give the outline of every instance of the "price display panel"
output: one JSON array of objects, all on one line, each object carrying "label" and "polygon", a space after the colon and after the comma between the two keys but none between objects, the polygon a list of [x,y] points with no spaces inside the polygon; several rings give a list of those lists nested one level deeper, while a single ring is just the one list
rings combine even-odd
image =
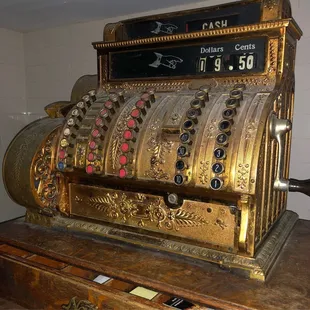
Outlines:
[{"label": "price display panel", "polygon": [[110,80],[125,79],[162,78],[160,77],[177,77],[200,76],[243,73],[260,73],[264,72],[265,66],[265,56],[267,40],[265,36],[251,39],[235,41],[230,41],[219,43],[199,44],[165,48],[148,49],[120,52],[113,52],[109,54],[110,64]]}]

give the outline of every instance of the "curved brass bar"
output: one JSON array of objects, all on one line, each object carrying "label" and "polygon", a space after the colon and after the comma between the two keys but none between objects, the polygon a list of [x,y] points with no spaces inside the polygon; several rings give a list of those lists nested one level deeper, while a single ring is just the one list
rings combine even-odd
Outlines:
[{"label": "curved brass bar", "polygon": [[250,210],[251,200],[251,196],[247,195],[242,195],[240,200],[241,216],[241,221],[239,237],[238,243],[239,249],[243,252],[248,252],[247,249],[247,240],[249,224]]}]

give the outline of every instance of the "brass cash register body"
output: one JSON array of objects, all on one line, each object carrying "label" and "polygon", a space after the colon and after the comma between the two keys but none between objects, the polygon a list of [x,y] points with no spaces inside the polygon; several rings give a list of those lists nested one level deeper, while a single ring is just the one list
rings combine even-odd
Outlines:
[{"label": "brass cash register body", "polygon": [[[5,184],[12,199],[27,208],[26,220],[33,223],[84,231],[144,246],[205,260],[243,272],[251,277],[264,280],[297,218],[295,213],[286,211],[291,143],[291,125],[293,114],[295,80],[294,75],[296,44],[302,33],[291,16],[289,1],[265,1],[241,2],[209,8],[125,21],[107,25],[104,34],[104,41],[93,43],[98,55],[98,76],[84,76],[74,86],[70,102],[57,102],[46,107],[48,116],[30,124],[17,134],[7,151],[3,168]],[[148,26],[154,29],[147,34]]]}]

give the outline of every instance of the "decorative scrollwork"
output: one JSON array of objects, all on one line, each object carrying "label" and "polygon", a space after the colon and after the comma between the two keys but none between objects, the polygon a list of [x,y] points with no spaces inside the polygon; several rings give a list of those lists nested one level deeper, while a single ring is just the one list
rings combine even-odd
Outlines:
[{"label": "decorative scrollwork", "polygon": [[269,9],[270,10],[274,9],[277,5],[278,4],[278,0],[266,0],[264,6],[264,7]]},{"label": "decorative scrollwork", "polygon": [[168,180],[169,179],[169,175],[160,168],[157,166],[160,164],[156,163],[155,164],[150,166],[152,167],[146,172],[146,176],[147,176],[156,180],[164,179]]},{"label": "decorative scrollwork", "polygon": [[242,189],[244,189],[246,188],[249,177],[249,164],[239,164],[238,167],[239,168],[238,171],[237,186]]},{"label": "decorative scrollwork", "polygon": [[172,141],[163,140],[159,140],[156,135],[160,121],[161,120],[155,120],[149,127],[152,133],[147,143],[149,147],[148,147],[147,151],[151,153],[152,155],[150,162],[151,166],[150,169],[145,172],[146,176],[157,180],[164,179],[169,180],[169,175],[163,171],[163,169],[159,166],[165,164],[165,153],[171,153],[173,145]]},{"label": "decorative scrollwork", "polygon": [[65,310],[96,310],[99,308],[93,304],[89,301],[87,300],[83,300],[77,301],[77,297],[73,297],[70,301],[68,305],[62,305],[62,309]]},{"label": "decorative scrollwork", "polygon": [[126,107],[121,116],[116,126],[116,130],[113,135],[112,138],[112,145],[110,148],[109,157],[111,160],[111,168],[115,171],[117,167],[118,159],[120,155],[121,151],[120,148],[122,141],[123,132],[127,122],[130,118],[130,114],[129,113],[132,107],[128,106],[129,107]]},{"label": "decorative scrollwork", "polygon": [[120,196],[116,193],[111,194],[107,193],[106,196],[98,197],[91,197],[88,199],[87,204],[95,208],[99,211],[105,213],[108,217],[113,218],[117,218],[121,216],[125,222],[128,218],[136,216],[138,209],[136,203],[142,203],[146,199],[145,196],[140,194],[135,197],[136,198],[135,202],[127,197],[125,193]]},{"label": "decorative scrollwork", "polygon": [[[125,223],[130,219],[136,220],[138,225],[142,227],[146,226],[148,222],[151,223],[156,223],[157,228],[161,229],[163,228],[177,231],[182,227],[196,227],[210,223],[202,217],[193,212],[189,212],[181,209],[175,210],[171,210],[166,207],[162,200],[158,198],[154,199],[147,204],[145,202],[147,199],[145,195],[139,194],[131,198],[129,198],[124,192],[120,195],[116,193],[112,194],[108,193],[104,196],[100,196],[90,197],[85,200],[87,204],[92,207],[103,213],[106,217],[114,219],[121,218]],[[77,196],[78,201],[82,200]]]},{"label": "decorative scrollwork", "polygon": [[33,167],[34,175],[34,186],[36,193],[41,205],[45,207],[56,207],[58,200],[58,183],[56,173],[52,171],[51,163],[52,153],[52,142],[55,136],[55,133],[52,133],[48,138],[41,149],[37,154],[34,163]]},{"label": "decorative scrollwork", "polygon": [[165,153],[170,153],[172,148],[173,143],[174,142],[165,140],[161,142],[160,142],[156,139],[153,137],[151,137],[148,142],[149,147],[147,150],[152,153],[153,157],[151,158],[156,162],[154,163],[158,162],[159,164],[163,164],[165,163],[165,159],[164,157]]},{"label": "decorative scrollwork", "polygon": [[77,153],[78,163],[79,167],[84,167],[86,159],[86,146],[80,143],[77,143]]},{"label": "decorative scrollwork", "polygon": [[207,184],[208,180],[209,182],[208,174],[210,163],[209,161],[201,161],[200,164],[200,171],[199,178],[202,184]]}]

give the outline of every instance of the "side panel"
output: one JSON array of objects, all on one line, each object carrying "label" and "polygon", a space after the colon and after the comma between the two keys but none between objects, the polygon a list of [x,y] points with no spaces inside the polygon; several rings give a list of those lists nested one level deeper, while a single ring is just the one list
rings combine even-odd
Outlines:
[{"label": "side panel", "polygon": [[6,189],[11,198],[17,203],[23,206],[30,207],[37,207],[39,206],[34,197],[32,191],[33,186],[30,174],[30,170],[34,156],[45,138],[58,126],[63,122],[62,118],[51,119],[49,118],[43,118],[30,124],[19,132],[9,146],[5,155],[3,163],[3,178]]}]

